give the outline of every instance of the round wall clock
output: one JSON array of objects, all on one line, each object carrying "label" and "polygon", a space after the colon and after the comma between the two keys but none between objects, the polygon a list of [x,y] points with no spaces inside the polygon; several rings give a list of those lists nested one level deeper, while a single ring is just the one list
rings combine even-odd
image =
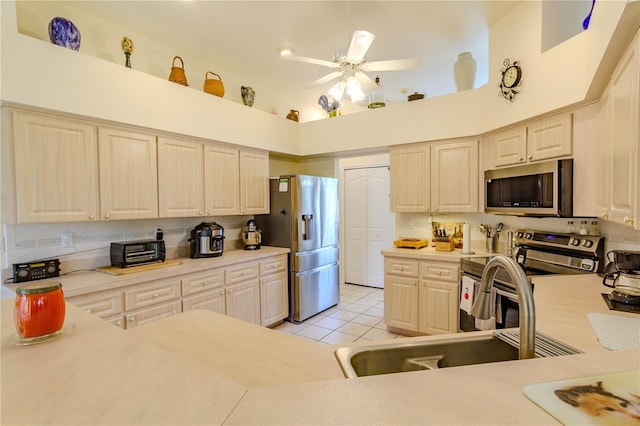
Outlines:
[{"label": "round wall clock", "polygon": [[512,101],[519,92],[516,88],[521,85],[522,71],[518,61],[511,62],[509,59],[505,59],[503,63],[503,68],[501,68],[500,93],[506,100]]}]

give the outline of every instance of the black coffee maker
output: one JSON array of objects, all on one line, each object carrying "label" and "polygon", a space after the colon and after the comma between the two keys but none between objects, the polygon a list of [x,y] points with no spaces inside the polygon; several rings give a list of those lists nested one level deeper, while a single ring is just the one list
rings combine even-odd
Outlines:
[{"label": "black coffee maker", "polygon": [[224,228],[215,222],[202,222],[191,230],[189,239],[190,245],[190,258],[203,258],[220,256],[223,254],[224,244]]},{"label": "black coffee maker", "polygon": [[609,303],[615,307],[616,304],[622,304],[636,307],[640,310],[640,252],[636,251],[614,250],[606,254],[610,262],[606,267],[603,279],[603,285],[615,289],[605,299],[609,299]]}]

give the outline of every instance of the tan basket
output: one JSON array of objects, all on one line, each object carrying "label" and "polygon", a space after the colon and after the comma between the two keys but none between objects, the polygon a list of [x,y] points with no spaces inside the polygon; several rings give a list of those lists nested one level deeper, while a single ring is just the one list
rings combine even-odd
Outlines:
[{"label": "tan basket", "polygon": [[[225,92],[223,82],[222,84],[221,78],[218,74],[208,71],[205,75],[204,88],[204,92],[211,94],[216,96],[223,97]],[[212,74],[218,78],[216,79],[212,78],[208,78],[208,74]]]},{"label": "tan basket", "polygon": [[[173,59],[171,71],[169,78],[169,81],[184,85],[184,86],[188,86],[187,79],[184,70],[184,65],[183,61],[179,56],[175,56]],[[176,67],[175,64],[176,59],[179,59],[181,63],[181,67]]]}]

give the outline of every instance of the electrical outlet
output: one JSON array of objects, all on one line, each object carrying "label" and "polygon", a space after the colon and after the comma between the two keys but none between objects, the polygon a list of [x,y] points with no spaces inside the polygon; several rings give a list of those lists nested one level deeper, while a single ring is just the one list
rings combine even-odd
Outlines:
[{"label": "electrical outlet", "polygon": [[71,232],[65,232],[61,233],[61,247],[64,248],[69,247],[73,247],[73,233]]}]

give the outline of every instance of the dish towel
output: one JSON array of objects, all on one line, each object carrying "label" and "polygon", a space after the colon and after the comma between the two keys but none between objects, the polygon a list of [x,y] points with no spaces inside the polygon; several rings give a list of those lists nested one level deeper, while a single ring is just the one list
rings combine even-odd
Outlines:
[{"label": "dish towel", "polygon": [[464,311],[469,315],[473,305],[475,292],[474,285],[474,279],[464,276],[462,278],[460,309]]},{"label": "dish towel", "polygon": [[497,290],[493,287],[491,291],[490,304],[491,309],[490,313],[491,317],[486,320],[482,320],[475,317],[475,327],[480,330],[492,330],[496,329],[496,317],[500,310],[501,312],[501,306],[502,305],[498,306],[499,300],[497,297]]},{"label": "dish towel", "polygon": [[614,315],[595,313],[589,313],[588,318],[601,345],[607,349],[612,350],[623,350],[640,349],[640,318],[625,317],[620,315]]}]

